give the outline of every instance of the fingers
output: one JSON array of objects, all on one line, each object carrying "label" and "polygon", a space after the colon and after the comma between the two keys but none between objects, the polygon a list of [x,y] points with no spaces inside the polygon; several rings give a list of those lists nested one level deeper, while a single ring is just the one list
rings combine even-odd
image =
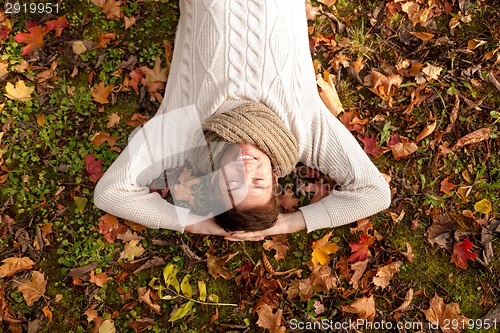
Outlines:
[{"label": "fingers", "polygon": [[257,236],[251,237],[245,236],[247,237],[239,236],[237,237],[234,235],[230,236],[223,237],[227,240],[232,241],[260,241],[264,239],[266,237],[262,236]]}]

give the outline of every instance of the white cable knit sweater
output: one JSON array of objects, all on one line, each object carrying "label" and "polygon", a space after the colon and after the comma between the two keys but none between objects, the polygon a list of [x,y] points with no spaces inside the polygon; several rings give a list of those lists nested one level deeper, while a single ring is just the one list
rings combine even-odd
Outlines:
[{"label": "white cable knit sweater", "polygon": [[[201,131],[200,122],[215,113],[228,111],[243,104],[249,100],[262,102],[277,113],[296,138],[299,146],[299,160],[306,165],[318,169],[333,178],[340,187],[318,202],[301,208],[308,231],[339,226],[364,218],[387,208],[390,203],[390,192],[387,183],[351,134],[330,112],[319,97],[310,53],[304,4],[304,0],[180,0],[181,14],[177,30],[173,57],[164,100],[156,116],[142,129],[137,149],[132,149],[133,140],[102,177],[95,189],[94,202],[100,209],[151,228],[165,228],[183,232],[189,210],[171,205],[156,193],[149,193],[148,186],[165,168],[183,164],[181,153],[167,160],[158,157],[164,155],[165,146],[173,147],[174,153],[180,153],[189,136],[195,131]],[[172,116],[166,121],[161,118],[166,115]]]}]

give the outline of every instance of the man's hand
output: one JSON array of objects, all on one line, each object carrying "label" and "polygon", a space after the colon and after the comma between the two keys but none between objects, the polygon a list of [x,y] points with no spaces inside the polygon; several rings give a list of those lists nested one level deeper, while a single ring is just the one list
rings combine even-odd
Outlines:
[{"label": "man's hand", "polygon": [[304,218],[301,211],[299,211],[289,214],[279,214],[278,219],[273,227],[261,231],[251,232],[236,232],[232,233],[229,237],[225,235],[225,239],[230,240],[243,240],[256,241],[263,240],[266,236],[270,236],[280,234],[286,234],[295,232],[306,229]]},{"label": "man's hand", "polygon": [[216,223],[214,218],[209,215],[205,216],[201,216],[189,213],[188,218],[188,222],[184,230],[187,233],[202,234],[209,235],[213,235],[227,237],[231,237],[231,234],[227,232]]}]

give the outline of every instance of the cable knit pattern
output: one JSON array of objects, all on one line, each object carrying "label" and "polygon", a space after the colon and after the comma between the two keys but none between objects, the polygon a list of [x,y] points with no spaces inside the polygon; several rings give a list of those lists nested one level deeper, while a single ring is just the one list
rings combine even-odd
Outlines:
[{"label": "cable knit pattern", "polygon": [[[180,0],[181,16],[177,30],[172,62],[163,102],[156,116],[137,135],[146,137],[148,141],[131,148],[133,141],[109,168],[96,186],[94,200],[96,206],[112,214],[152,228],[166,228],[182,232],[185,227],[189,210],[171,205],[156,193],[149,193],[148,185],[163,172],[162,167],[181,166],[189,154],[182,151],[193,132],[201,132],[201,124],[212,115],[232,110],[251,101],[262,103],[276,113],[297,140],[299,161],[332,177],[338,185],[329,195],[318,202],[300,208],[305,220],[308,231],[343,225],[371,215],[388,207],[390,203],[390,190],[385,180],[352,135],[330,112],[319,97],[309,46],[304,0]],[[167,145],[177,155],[159,163],[159,156],[164,156],[161,147]],[[171,129],[178,124],[179,131]],[[171,114],[175,116],[162,118]]]}]

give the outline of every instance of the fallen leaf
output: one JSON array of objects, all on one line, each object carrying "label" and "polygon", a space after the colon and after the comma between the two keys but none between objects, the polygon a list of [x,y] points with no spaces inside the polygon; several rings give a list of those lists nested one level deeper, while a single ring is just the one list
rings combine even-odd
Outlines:
[{"label": "fallen leaf", "polygon": [[349,282],[353,287],[355,289],[357,289],[359,285],[359,282],[361,278],[367,267],[368,261],[368,259],[364,259],[366,260],[354,262],[351,266],[351,268],[354,272]]},{"label": "fallen leaf", "polygon": [[0,40],[7,40],[9,35],[12,30],[11,28],[1,25],[0,26]]},{"label": "fallen leaf", "polygon": [[96,132],[91,139],[91,143],[95,146],[99,147],[101,145],[105,142],[107,142],[110,147],[111,147],[115,146],[117,140],[118,140],[122,137],[116,136],[111,136],[107,133],[103,132]]},{"label": "fallen leaf", "polygon": [[332,288],[336,286],[338,281],[332,271],[331,267],[327,265],[318,265],[313,268],[310,275],[308,279],[310,284],[315,292],[328,293]]},{"label": "fallen leaf", "polygon": [[480,46],[481,46],[487,43],[487,41],[475,39],[476,38],[468,40],[468,44],[467,49],[472,51],[473,50]]},{"label": "fallen leaf", "polygon": [[134,260],[136,257],[140,257],[145,251],[145,250],[139,242],[140,240],[135,239],[137,240],[132,240],[126,243],[122,252],[120,256],[120,258],[126,259],[130,261]]},{"label": "fallen leaf", "polygon": [[319,93],[321,98],[325,104],[332,114],[336,117],[344,111],[335,87],[330,74],[327,71],[325,75],[326,81],[319,73],[316,78],[317,85],[322,89]]},{"label": "fallen leaf", "polygon": [[275,256],[274,256],[277,261],[285,258],[287,252],[289,248],[286,244],[287,240],[287,235],[285,234],[283,235],[278,235],[272,236],[270,240],[266,240],[263,245],[263,248],[268,251],[275,250],[276,252]]},{"label": "fallen leaf", "polygon": [[13,257],[14,258],[7,258],[2,261],[3,265],[0,268],[0,278],[7,277],[11,276],[18,272],[31,269],[34,265],[34,262],[30,258],[26,257],[17,258]]},{"label": "fallen leaf", "polygon": [[99,218],[98,232],[104,236],[106,240],[110,243],[114,243],[116,237],[119,234],[125,233],[127,231],[127,227],[119,223],[118,219],[114,216],[110,214],[106,214]]},{"label": "fallen leaf", "polygon": [[257,322],[258,326],[269,330],[270,333],[285,333],[287,327],[281,326],[282,316],[282,309],[273,309],[269,305],[265,303],[259,307],[256,312],[257,312],[259,318]]},{"label": "fallen leaf", "polygon": [[99,329],[98,333],[116,333],[116,329],[112,320],[108,319],[105,320],[104,319],[99,327]]},{"label": "fallen leaf", "polygon": [[134,113],[134,114],[130,119],[126,121],[126,125],[134,127],[137,127],[142,125],[150,119],[150,117],[146,115],[142,115],[138,113]]},{"label": "fallen leaf", "polygon": [[46,306],[42,309],[42,310],[45,316],[48,320],[48,322],[49,324],[52,320],[53,316],[52,312],[49,307],[48,305]]},{"label": "fallen leaf", "polygon": [[375,303],[373,295],[368,298],[366,297],[359,298],[349,305],[341,305],[341,312],[353,313],[358,315],[360,319],[367,320],[373,322],[376,314],[376,310]]},{"label": "fallen leaf", "polygon": [[329,232],[322,238],[314,242],[311,247],[313,249],[311,261],[316,268],[319,265],[325,265],[329,263],[330,259],[329,255],[335,253],[340,247],[334,243],[329,243],[329,239],[333,233]]},{"label": "fallen leaf", "polygon": [[420,39],[424,42],[426,42],[433,38],[435,35],[431,33],[423,32],[411,32],[409,33],[416,37]]},{"label": "fallen leaf", "polygon": [[126,86],[132,87],[132,89],[137,93],[135,94],[139,95],[139,91],[138,84],[142,81],[143,77],[143,75],[142,71],[138,68],[130,72],[129,76],[130,78],[127,82]]},{"label": "fallen leaf", "polygon": [[321,302],[316,300],[313,305],[315,310],[314,311],[317,315],[324,313],[325,309],[324,305]]},{"label": "fallen leaf", "polygon": [[350,230],[351,234],[355,234],[356,232],[361,231],[365,234],[367,234],[369,230],[371,230],[373,229],[373,225],[371,221],[370,220],[365,218],[357,221],[357,226],[354,228],[350,228]]},{"label": "fallen leaf", "polygon": [[140,67],[140,69],[144,75],[143,85],[147,86],[150,93],[156,92],[163,89],[167,81],[168,73],[168,68],[162,68],[161,64],[162,62],[161,58],[156,57],[155,62],[153,69],[151,69],[145,66]]},{"label": "fallen leaf", "polygon": [[359,138],[363,143],[363,150],[368,154],[375,157],[376,158],[383,152],[382,148],[377,146],[377,142],[376,137],[366,136],[364,137],[359,137]]},{"label": "fallen leaf", "polygon": [[418,135],[415,140],[416,144],[417,143],[434,132],[435,129],[437,124],[437,121],[434,121],[433,123],[425,127]]},{"label": "fallen leaf", "polygon": [[206,253],[207,257],[207,263],[208,269],[210,274],[215,278],[221,277],[227,280],[233,279],[234,273],[228,271],[226,267],[224,267],[227,261],[228,261],[232,258],[238,254],[238,250],[237,252],[223,256],[224,257],[218,257],[209,253]]},{"label": "fallen leaf", "polygon": [[69,28],[70,26],[67,20],[66,15],[64,15],[55,20],[46,21],[45,24],[45,31],[47,32],[51,31],[55,31],[57,37],[61,36],[62,32],[64,28]]},{"label": "fallen leaf", "polygon": [[411,302],[413,298],[414,292],[412,288],[411,289],[410,287],[405,296],[405,298],[403,302],[399,307],[392,311],[395,312],[404,311],[411,303]]},{"label": "fallen leaf", "polygon": [[438,79],[440,74],[443,69],[443,68],[431,65],[427,65],[426,67],[422,69],[422,73],[423,73],[429,78],[436,80]]},{"label": "fallen leaf", "polygon": [[77,55],[79,55],[87,51],[87,48],[84,42],[78,40],[73,42],[72,47],[73,52]]},{"label": "fallen leaf", "polygon": [[418,150],[418,146],[413,142],[409,142],[408,139],[402,137],[398,137],[401,141],[389,147],[390,148],[394,158],[397,160],[408,158],[412,154]]},{"label": "fallen leaf", "polygon": [[305,2],[306,16],[307,20],[314,20],[316,16],[319,12],[320,11],[320,7],[316,7],[311,5],[311,1],[309,0],[305,0]]},{"label": "fallen leaf", "polygon": [[392,105],[392,98],[402,82],[402,76],[395,74],[391,74],[387,76],[375,70],[371,70],[372,80],[372,86],[371,91],[381,98],[383,100],[388,102],[390,107]]},{"label": "fallen leaf", "polygon": [[[442,298],[436,294],[430,301],[429,308],[421,311],[425,314],[427,320],[432,323],[438,325],[444,333],[459,333],[463,329],[467,327],[468,319],[464,316],[460,314],[459,303],[453,303],[445,304]],[[450,323],[457,323],[457,325],[450,325]]]},{"label": "fallen leaf", "polygon": [[150,296],[150,291],[147,287],[143,287],[137,286],[138,298],[139,302],[142,302],[149,306],[157,315],[161,315],[162,311],[160,305],[158,304],[153,303]]},{"label": "fallen leaf", "polygon": [[134,16],[130,17],[124,16],[124,22],[125,30],[126,30],[136,23],[136,18]]},{"label": "fallen leaf", "polygon": [[13,100],[17,100],[25,102],[30,100],[32,99],[31,94],[33,92],[35,88],[33,87],[27,87],[25,84],[23,80],[19,80],[18,82],[17,80],[15,87],[14,86],[11,82],[7,82],[5,88],[7,93],[4,95],[8,98]]},{"label": "fallen leaf", "polygon": [[380,287],[384,289],[388,286],[390,281],[395,273],[399,271],[399,268],[403,265],[402,261],[395,261],[377,269],[377,271],[376,275],[373,279],[373,281],[374,285]]},{"label": "fallen leaf", "polygon": [[90,277],[89,282],[94,283],[98,286],[101,287],[102,287],[108,282],[110,278],[107,276],[106,272],[95,274],[93,270],[92,270],[90,274]]},{"label": "fallen leaf", "polygon": [[440,186],[440,190],[446,194],[450,194],[450,193],[456,185],[448,181],[449,177],[444,178],[442,182],[441,180]]},{"label": "fallen leaf", "polygon": [[91,181],[95,183],[105,174],[101,171],[103,162],[102,160],[98,160],[93,154],[87,154],[84,158],[85,167],[88,175]]},{"label": "fallen leaf", "polygon": [[94,101],[95,101],[101,104],[107,104],[109,103],[108,98],[112,91],[114,87],[114,85],[106,86],[105,87],[104,82],[101,82],[91,90],[92,94]]},{"label": "fallen leaf", "polygon": [[84,197],[74,196],[73,198],[75,205],[75,206],[80,213],[80,214],[83,213],[84,210],[88,202],[88,199]]},{"label": "fallen leaf", "polygon": [[114,113],[111,113],[108,118],[107,129],[111,128],[118,124],[120,120],[120,116]]},{"label": "fallen leaf", "polygon": [[452,149],[454,151],[466,145],[472,144],[483,141],[489,139],[491,130],[490,128],[482,128],[480,129],[472,132],[459,139]]},{"label": "fallen leaf", "polygon": [[112,32],[114,33],[99,33],[98,36],[98,44],[94,47],[97,49],[103,48],[112,41],[114,41],[116,37],[116,33]]},{"label": "fallen leaf", "polygon": [[405,243],[407,250],[406,252],[401,252],[401,253],[410,263],[412,262],[415,255],[413,254],[411,246],[408,242]]},{"label": "fallen leaf", "polygon": [[475,211],[485,214],[489,214],[490,213],[492,209],[492,205],[490,200],[487,198],[485,198],[475,203],[474,208]]},{"label": "fallen leaf", "polygon": [[368,257],[369,251],[369,246],[373,244],[375,242],[376,238],[376,237],[363,234],[361,234],[359,243],[349,243],[352,253],[349,257],[348,260],[350,262],[362,261],[366,259]]},{"label": "fallen leaf", "polygon": [[174,184],[172,189],[172,193],[174,200],[183,201],[188,201],[191,205],[195,203],[196,198],[192,190],[192,186],[196,185],[200,183],[200,178],[192,175],[192,169],[185,168],[182,172],[178,177],[180,184]]},{"label": "fallen leaf", "polygon": [[295,207],[297,207],[299,202],[297,197],[296,198],[292,189],[291,188],[287,188],[284,193],[280,195],[280,206],[284,208],[287,212],[293,212]]},{"label": "fallen leaf", "polygon": [[473,245],[469,240],[468,236],[464,241],[459,243],[455,243],[452,254],[451,261],[453,263],[458,267],[463,269],[467,269],[467,260],[472,260],[472,261],[476,260],[477,256],[475,252],[470,251]]},{"label": "fallen leaf", "polygon": [[28,280],[20,283],[17,288],[22,293],[28,307],[32,305],[45,294],[47,282],[44,277],[43,273],[37,271],[33,271],[31,280]]},{"label": "fallen leaf", "polygon": [[44,40],[43,42],[44,34],[41,26],[35,25],[35,26],[28,28],[29,33],[20,32],[13,38],[19,43],[24,43],[28,44],[23,48],[22,54],[23,56],[31,54],[34,51],[44,45]]}]

